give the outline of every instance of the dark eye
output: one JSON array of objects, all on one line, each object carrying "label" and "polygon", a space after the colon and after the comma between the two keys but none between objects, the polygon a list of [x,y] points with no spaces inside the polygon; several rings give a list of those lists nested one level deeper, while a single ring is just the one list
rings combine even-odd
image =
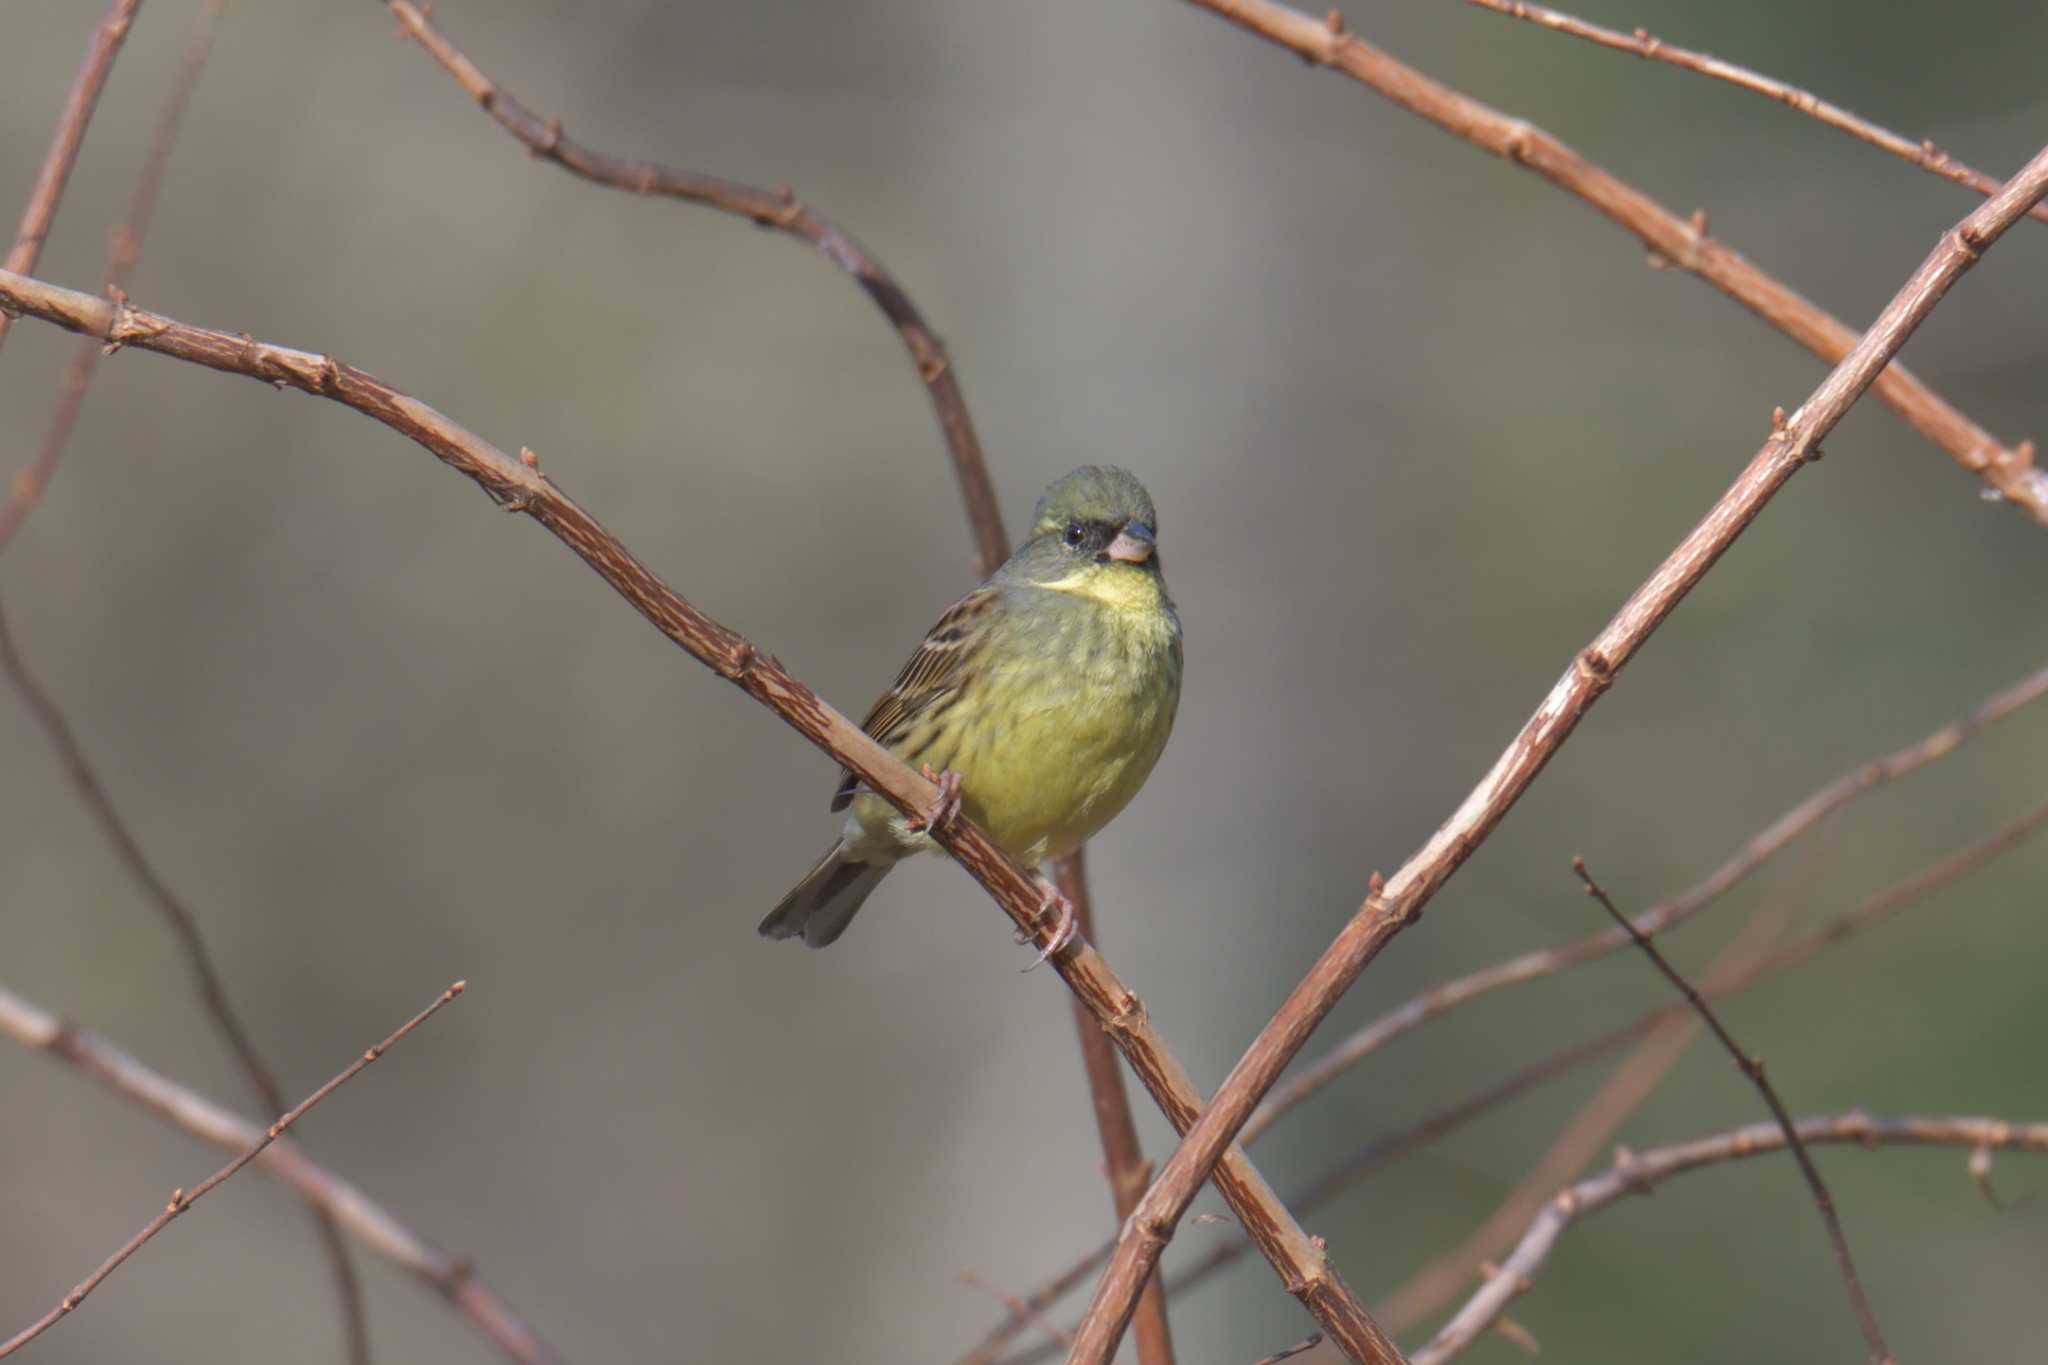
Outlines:
[{"label": "dark eye", "polygon": [[1069,548],[1078,548],[1084,543],[1087,534],[1085,528],[1079,521],[1068,523],[1063,533],[1063,541]]}]

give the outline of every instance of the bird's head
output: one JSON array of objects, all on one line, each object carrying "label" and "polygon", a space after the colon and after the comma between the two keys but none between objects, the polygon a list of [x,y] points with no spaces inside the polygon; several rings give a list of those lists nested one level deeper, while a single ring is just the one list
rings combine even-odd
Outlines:
[{"label": "bird's head", "polygon": [[1109,599],[1156,596],[1160,577],[1155,506],[1143,486],[1131,473],[1113,466],[1083,466],[1053,483],[1039,500],[1027,541],[1011,562],[1027,581]]}]

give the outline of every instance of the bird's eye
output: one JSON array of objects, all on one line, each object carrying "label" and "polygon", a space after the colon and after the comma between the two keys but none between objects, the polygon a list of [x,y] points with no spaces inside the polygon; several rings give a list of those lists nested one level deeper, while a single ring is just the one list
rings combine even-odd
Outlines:
[{"label": "bird's eye", "polygon": [[1078,521],[1068,523],[1063,533],[1063,541],[1069,548],[1079,548],[1086,539],[1086,528]]}]

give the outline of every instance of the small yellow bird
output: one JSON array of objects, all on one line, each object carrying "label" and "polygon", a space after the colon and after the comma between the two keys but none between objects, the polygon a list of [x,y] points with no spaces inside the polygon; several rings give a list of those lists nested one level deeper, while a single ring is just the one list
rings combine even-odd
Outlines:
[{"label": "small yellow bird", "polygon": [[[1157,520],[1152,501],[1137,479],[1121,468],[1085,466],[1054,482],[1038,503],[1027,542],[981,586],[948,609],[862,723],[864,731],[906,763],[940,775],[942,810],[954,803],[1003,850],[1029,868],[1073,850],[1108,823],[1142,787],[1164,749],[1176,715],[1182,678],[1182,633],[1156,554]],[[830,809],[849,811],[839,839],[758,927],[764,938],[801,938],[814,949],[834,942],[888,871],[905,856],[937,847],[927,832],[844,771]],[[1061,917],[1050,953],[1072,938],[1072,909],[1041,875],[1046,910]]]}]

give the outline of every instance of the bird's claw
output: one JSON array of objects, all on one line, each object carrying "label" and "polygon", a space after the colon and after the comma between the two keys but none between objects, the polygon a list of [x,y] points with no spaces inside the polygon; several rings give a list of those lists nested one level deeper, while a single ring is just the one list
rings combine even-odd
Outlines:
[{"label": "bird's claw", "polygon": [[961,774],[950,769],[936,773],[927,763],[921,767],[922,775],[938,787],[938,794],[930,818],[912,817],[909,823],[912,832],[943,834],[950,830],[959,814],[961,805]]},{"label": "bird's claw", "polygon": [[[1073,904],[1052,882],[1041,875],[1037,879],[1041,900],[1039,926],[1044,927],[1047,916],[1052,916],[1054,920],[1049,941],[1038,953],[1031,964],[1022,970],[1026,972],[1033,970],[1052,957],[1066,950],[1077,936],[1078,918]],[[1028,936],[1020,941],[1028,941]]]}]

